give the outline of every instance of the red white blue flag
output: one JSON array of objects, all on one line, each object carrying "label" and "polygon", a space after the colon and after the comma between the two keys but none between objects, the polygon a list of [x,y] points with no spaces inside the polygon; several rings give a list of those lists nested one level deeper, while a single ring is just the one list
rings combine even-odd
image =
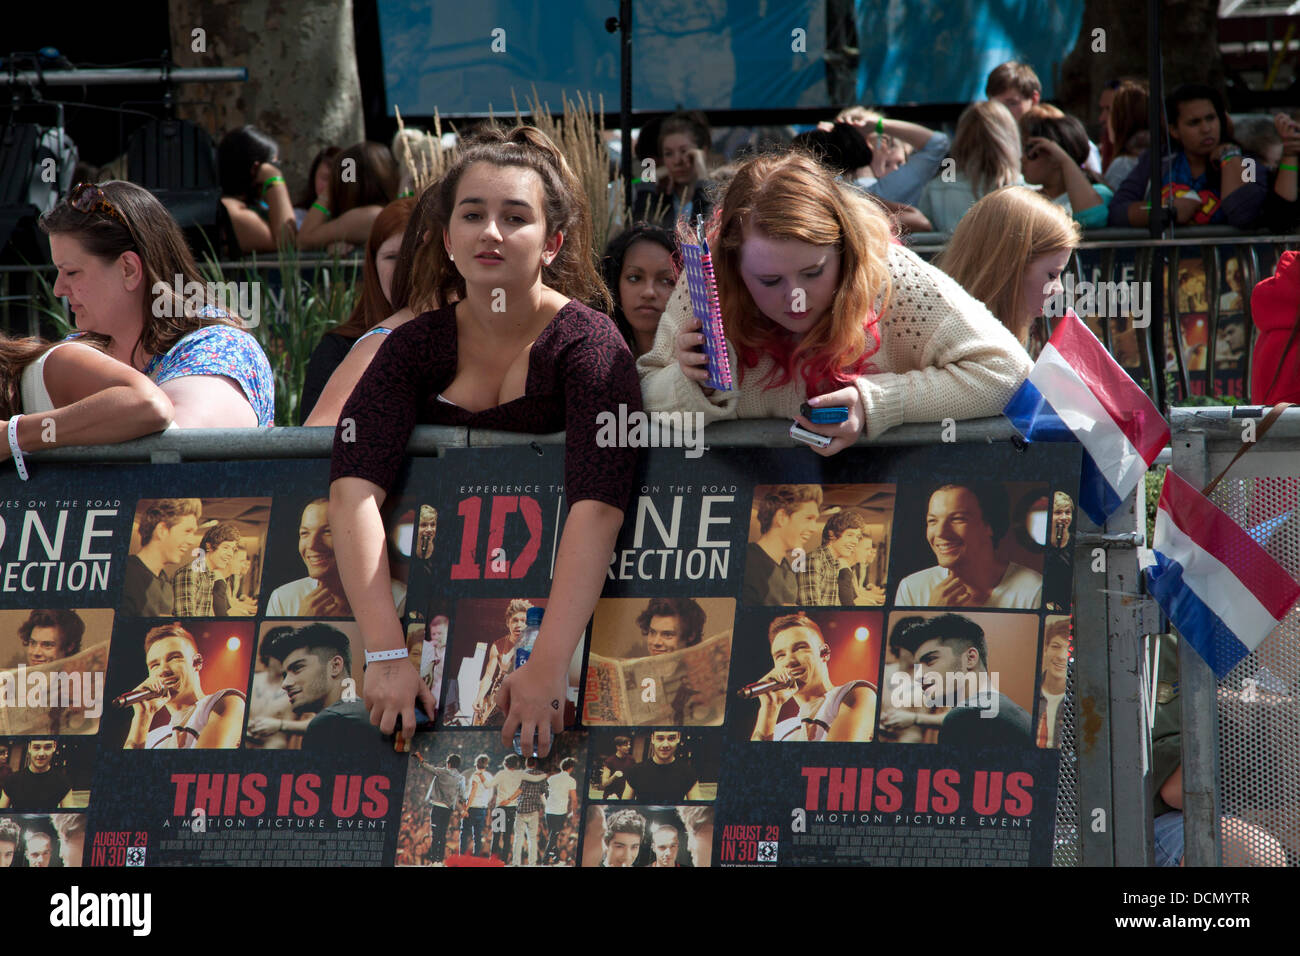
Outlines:
[{"label": "red white blue flag", "polygon": [[1079,497],[1081,508],[1100,526],[1126,499],[1157,455],[1169,442],[1170,429],[1156,407],[1073,311],[1068,311],[1060,320],[1030,374],[1003,411],[1027,441],[1078,441],[1085,447]]},{"label": "red white blue flag", "polygon": [[1166,473],[1156,518],[1154,540],[1155,564],[1146,569],[1148,588],[1181,635],[1191,643],[1221,679],[1275,629],[1300,597],[1300,584],[1241,527],[1213,503],[1171,470]]}]

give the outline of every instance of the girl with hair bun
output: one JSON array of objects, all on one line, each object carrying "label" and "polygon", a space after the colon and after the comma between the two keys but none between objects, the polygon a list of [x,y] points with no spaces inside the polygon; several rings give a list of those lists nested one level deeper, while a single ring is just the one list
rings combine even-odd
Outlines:
[{"label": "girl with hair bun", "polygon": [[[695,350],[702,341],[685,282],[679,282],[661,321],[653,349],[637,361],[646,405],[651,410],[699,411],[707,419],[791,417],[805,428],[834,439],[820,454],[833,454],[865,435],[873,438],[900,423],[997,415],[1030,370],[1029,358],[1008,331],[957,283],[894,241],[888,219],[874,201],[837,182],[809,155],[796,151],[754,158],[741,167],[728,188],[710,240],[731,365],[741,373],[737,390],[712,394],[703,387],[705,355]],[[849,419],[839,426],[813,425],[799,413],[803,404],[848,407]]]},{"label": "girl with hair bun", "polygon": [[393,606],[380,508],[401,469],[411,429],[417,422],[542,434],[565,430],[565,494],[570,506],[557,553],[550,600],[531,659],[503,680],[497,702],[506,718],[501,737],[508,747],[517,729],[527,749],[536,735],[538,753],[548,753],[552,734],[562,729],[569,663],[594,608],[633,487],[637,462],[636,450],[598,445],[598,415],[642,407],[633,358],[612,320],[590,306],[608,307],[607,293],[593,263],[591,215],[580,183],[553,143],[534,127],[520,126],[508,132],[493,129],[465,147],[436,188],[432,239],[420,249],[410,301],[452,303],[417,316],[388,335],[345,406],[335,441],[331,477],[330,517],[342,580],[370,658],[373,652],[392,651],[368,669],[364,696],[373,721],[387,734],[400,721],[407,737],[413,729],[416,701],[431,715],[435,700],[405,655],[405,636]]}]

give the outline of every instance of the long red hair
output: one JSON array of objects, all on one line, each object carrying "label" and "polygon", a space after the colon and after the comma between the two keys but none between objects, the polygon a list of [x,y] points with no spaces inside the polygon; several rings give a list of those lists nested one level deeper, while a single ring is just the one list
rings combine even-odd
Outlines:
[{"label": "long red hair", "polygon": [[[880,346],[878,322],[892,291],[887,256],[894,232],[887,217],[875,202],[838,184],[811,155],[797,150],[755,157],[742,165],[729,185],[715,224],[715,272],[726,335],[737,348],[743,370],[757,366],[763,352],[771,354],[777,366],[765,387],[779,387],[800,376],[811,395],[843,385],[872,368],[870,358]],[[776,240],[794,240],[817,246],[833,246],[841,253],[840,279],[828,314],[798,341],[760,312],[741,277],[740,253],[748,231]]]}]

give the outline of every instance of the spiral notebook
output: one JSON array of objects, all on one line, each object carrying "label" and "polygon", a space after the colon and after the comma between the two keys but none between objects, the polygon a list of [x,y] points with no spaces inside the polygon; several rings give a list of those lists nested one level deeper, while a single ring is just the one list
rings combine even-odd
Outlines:
[{"label": "spiral notebook", "polygon": [[697,244],[681,243],[681,252],[694,315],[700,320],[705,340],[703,348],[708,359],[708,378],[704,384],[716,390],[730,391],[734,388],[713,268],[707,241],[700,235]]}]

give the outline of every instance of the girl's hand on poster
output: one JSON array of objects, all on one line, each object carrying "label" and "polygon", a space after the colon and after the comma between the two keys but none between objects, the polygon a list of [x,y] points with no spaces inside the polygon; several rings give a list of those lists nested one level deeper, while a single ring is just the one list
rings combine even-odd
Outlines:
[{"label": "girl's hand on poster", "polygon": [[371,722],[385,735],[392,735],[400,720],[408,741],[416,725],[414,705],[418,701],[426,714],[433,714],[436,709],[433,697],[409,659],[374,662],[366,668],[364,684],[364,701]]},{"label": "girl's hand on poster", "polygon": [[551,749],[552,737],[563,730],[564,703],[568,694],[567,661],[558,669],[549,667],[535,656],[504,678],[497,695],[498,707],[507,715],[501,734],[503,745],[513,750],[515,731],[520,733],[520,752],[526,758],[532,755],[530,744],[536,735],[536,753],[538,757],[546,757]]},{"label": "girl's hand on poster", "polygon": [[865,430],[866,418],[861,395],[856,386],[849,385],[836,391],[810,398],[808,404],[813,407],[844,407],[848,409],[848,418],[843,422],[835,425],[827,424],[814,424],[801,414],[794,416],[800,426],[808,430],[833,439],[825,449],[811,446],[813,451],[828,457],[855,443]]}]

